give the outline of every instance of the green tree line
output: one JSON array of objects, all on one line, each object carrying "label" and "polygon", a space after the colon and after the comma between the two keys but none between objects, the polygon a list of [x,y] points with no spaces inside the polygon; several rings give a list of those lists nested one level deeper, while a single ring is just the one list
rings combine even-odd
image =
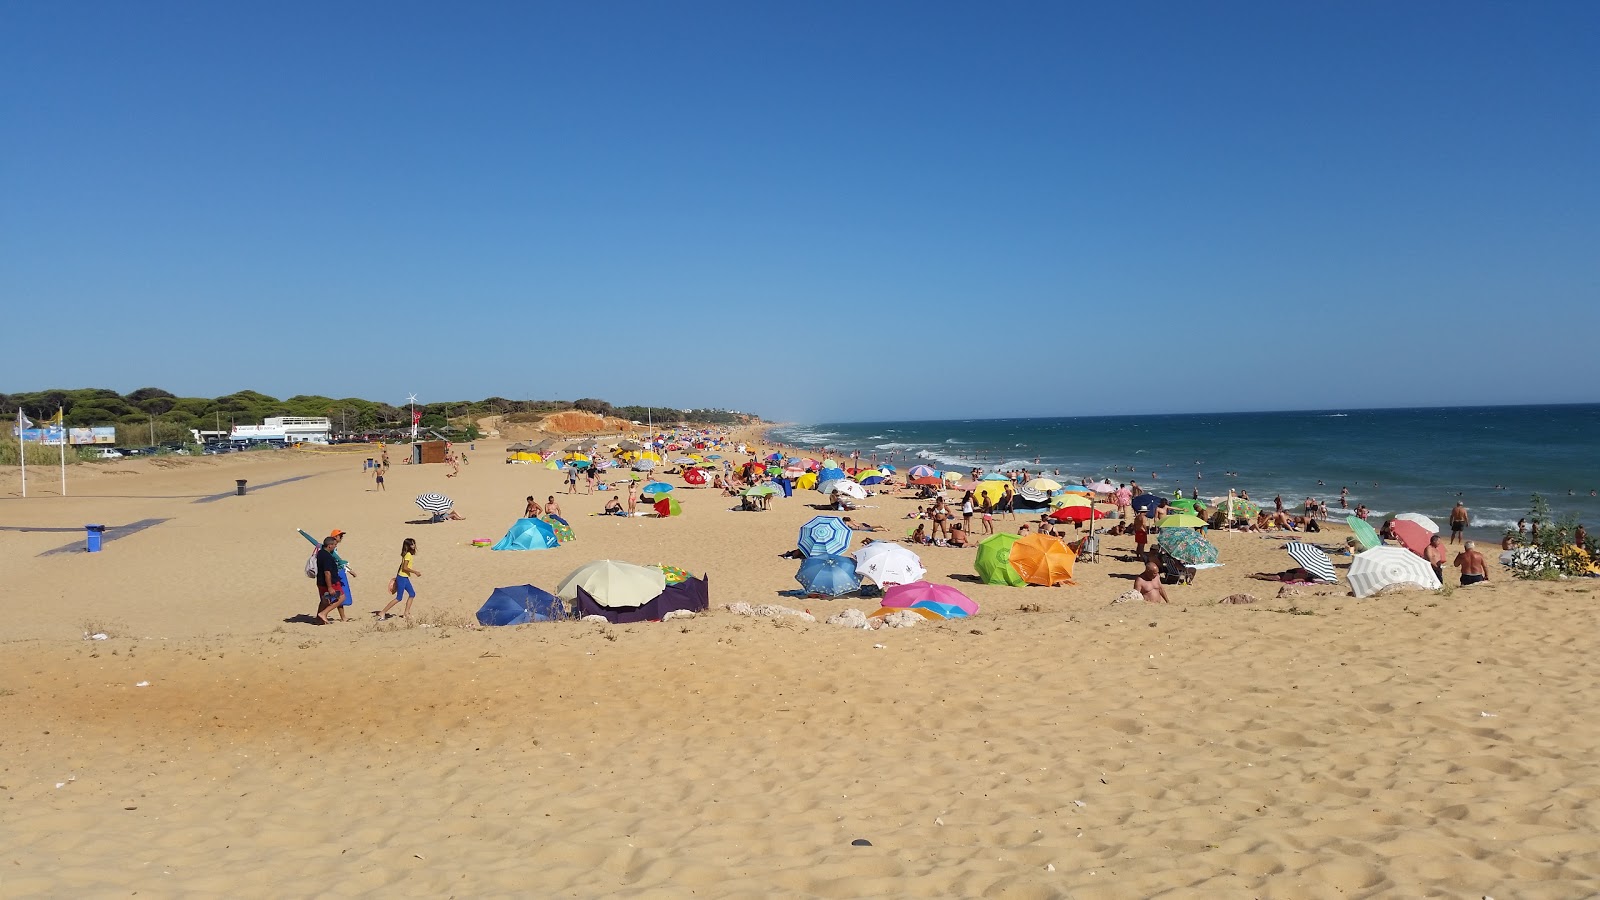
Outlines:
[{"label": "green tree line", "polygon": [[[142,425],[146,440],[153,420],[158,441],[169,435],[186,435],[188,429],[227,430],[233,423],[254,424],[274,416],[328,416],[336,429],[357,432],[409,428],[408,408],[359,398],[331,398],[318,395],[299,395],[283,399],[248,390],[214,398],[181,397],[159,388],[145,387],[124,395],[109,389],[56,389],[0,395],[0,413],[13,420],[19,407],[37,423],[62,409],[67,426],[119,426],[119,441],[125,428],[132,437]],[[449,428],[452,421],[483,416],[554,412],[573,409],[641,421],[735,424],[758,420],[754,416],[723,410],[706,409],[680,410],[660,407],[616,406],[599,399],[521,401],[492,397],[484,399],[417,404],[423,413],[421,426],[433,429]]]}]

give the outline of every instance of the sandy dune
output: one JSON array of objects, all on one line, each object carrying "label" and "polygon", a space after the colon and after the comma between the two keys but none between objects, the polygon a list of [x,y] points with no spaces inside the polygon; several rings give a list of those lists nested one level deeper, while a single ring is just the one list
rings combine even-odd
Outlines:
[{"label": "sandy dune", "polygon": [[[1511,583],[1497,569],[1488,587],[1357,600],[1331,587],[1280,600],[1246,573],[1291,565],[1274,539],[1221,535],[1224,567],[1172,592],[1172,605],[1110,604],[1129,585],[1124,538],[1100,564],[1079,563],[1077,588],[1015,589],[964,584],[973,551],[926,549],[930,579],[959,584],[984,606],[977,619],[875,633],[718,613],[691,621],[612,627],[565,623],[492,631],[459,628],[496,584],[552,585],[571,568],[597,556],[673,564],[710,575],[713,602],[782,602],[823,614],[866,602],[788,599],[795,562],[779,558],[811,511],[799,496],[765,513],[735,513],[708,491],[679,491],[686,515],[672,520],[591,518],[603,494],[561,500],[579,540],[552,552],[498,554],[466,543],[502,534],[529,495],[556,492],[557,472],[502,464],[496,447],[482,442],[458,479],[438,467],[395,466],[383,495],[350,456],[290,453],[74,469],[71,496],[0,500],[0,527],[0,539],[8,574],[0,747],[0,896],[227,895],[894,896],[1415,896],[1582,897],[1600,890],[1600,786],[1591,703],[1598,672],[1594,582]],[[351,532],[343,551],[358,571],[353,622],[319,627],[284,621],[313,610],[298,527]],[[373,623],[402,537],[420,540],[417,621]],[[415,494],[435,489],[454,497],[468,522],[416,526]],[[83,522],[151,522],[93,555],[77,552]],[[909,502],[874,497],[858,517],[902,531]],[[1219,607],[1217,598],[1247,590],[1262,603]],[[85,626],[109,630],[109,641],[82,641]],[[230,496],[236,477],[258,486],[246,497]]]}]

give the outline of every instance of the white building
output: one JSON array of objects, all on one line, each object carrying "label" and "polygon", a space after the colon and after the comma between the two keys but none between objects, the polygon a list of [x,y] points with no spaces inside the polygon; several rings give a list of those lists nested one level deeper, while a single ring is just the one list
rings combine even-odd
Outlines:
[{"label": "white building", "polygon": [[262,425],[234,425],[230,433],[231,440],[236,441],[326,444],[330,442],[331,420],[326,417],[311,417],[285,416],[265,419]]}]

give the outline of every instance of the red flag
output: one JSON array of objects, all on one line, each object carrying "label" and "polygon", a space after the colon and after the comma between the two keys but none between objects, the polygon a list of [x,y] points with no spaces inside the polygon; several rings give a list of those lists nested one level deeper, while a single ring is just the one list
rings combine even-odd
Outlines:
[{"label": "red flag", "polygon": [[422,417],[422,410],[413,410],[412,415],[413,425],[419,424]]}]

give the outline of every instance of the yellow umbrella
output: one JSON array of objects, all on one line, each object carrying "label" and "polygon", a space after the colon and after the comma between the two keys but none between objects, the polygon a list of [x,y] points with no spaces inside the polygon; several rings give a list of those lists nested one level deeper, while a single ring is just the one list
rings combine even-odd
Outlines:
[{"label": "yellow umbrella", "polygon": [[795,489],[802,490],[808,490],[814,488],[817,482],[817,474],[809,472],[798,477],[795,484]]},{"label": "yellow umbrella", "polygon": [[951,471],[947,471],[943,473],[943,480],[950,483],[959,483],[963,478],[962,473]]},{"label": "yellow umbrella", "polygon": [[1159,527],[1181,527],[1204,528],[1209,524],[1197,516],[1186,514],[1173,514],[1165,517],[1157,523]]},{"label": "yellow umbrella", "polygon": [[565,459],[568,461],[590,461],[590,457],[587,455],[580,452],[566,454]]},{"label": "yellow umbrella", "polygon": [[1092,507],[1093,503],[1090,498],[1080,494],[1072,493],[1064,493],[1052,498],[1051,507],[1057,509],[1068,507]]},{"label": "yellow umbrella", "polygon": [[975,499],[980,501],[986,497],[993,504],[997,504],[1003,499],[1006,482],[996,481],[987,481],[976,484],[972,489],[973,494]]},{"label": "yellow umbrella", "polygon": [[1060,490],[1062,485],[1052,479],[1045,477],[1040,477],[1027,482],[1025,486],[1031,489],[1043,492],[1048,492]]}]

